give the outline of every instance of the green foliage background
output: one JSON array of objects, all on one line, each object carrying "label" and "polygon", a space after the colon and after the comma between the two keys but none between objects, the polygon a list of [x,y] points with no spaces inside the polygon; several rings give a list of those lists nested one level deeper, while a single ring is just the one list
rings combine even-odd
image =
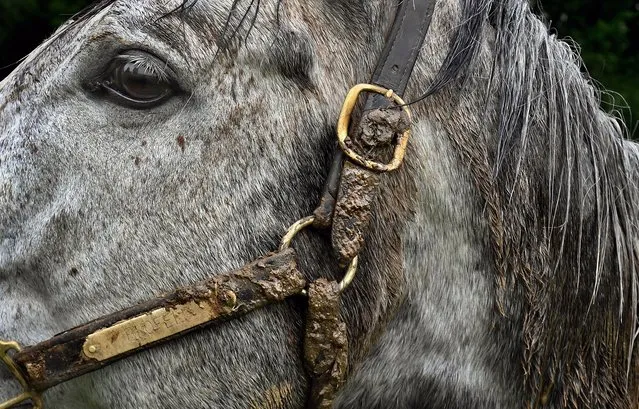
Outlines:
[{"label": "green foliage background", "polygon": [[[637,75],[639,62],[639,0],[543,0],[535,6],[544,13],[554,30],[560,38],[570,38],[581,52],[587,70],[603,87],[611,92],[602,94],[602,106],[607,110],[616,110],[622,113],[631,132],[635,137],[639,137],[639,75]],[[58,26],[76,12],[89,4],[91,0],[0,0],[0,79],[9,73],[15,62],[36,46]]]},{"label": "green foliage background", "polygon": [[619,110],[624,117],[633,136],[639,139],[639,0],[564,0],[560,1],[544,0],[541,8],[560,38],[570,37],[575,43],[575,47],[580,50],[585,64],[585,68],[597,82],[612,93],[602,95],[602,107],[607,110]]}]

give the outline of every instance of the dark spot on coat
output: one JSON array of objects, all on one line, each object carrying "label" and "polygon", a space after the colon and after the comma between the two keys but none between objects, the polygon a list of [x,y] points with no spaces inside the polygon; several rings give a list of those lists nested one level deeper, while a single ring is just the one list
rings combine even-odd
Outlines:
[{"label": "dark spot on coat", "polygon": [[79,270],[76,268],[74,267],[70,269],[69,274],[73,279],[79,275]]},{"label": "dark spot on coat", "polygon": [[134,164],[137,166],[139,166],[141,162],[141,161],[140,157],[136,156],[134,159]]},{"label": "dark spot on coat", "polygon": [[179,135],[177,138],[177,142],[180,147],[182,151],[183,153],[185,149],[185,138],[183,135]]},{"label": "dark spot on coat", "polygon": [[146,146],[147,145],[147,141],[143,140],[142,142],[141,140],[141,146]]}]

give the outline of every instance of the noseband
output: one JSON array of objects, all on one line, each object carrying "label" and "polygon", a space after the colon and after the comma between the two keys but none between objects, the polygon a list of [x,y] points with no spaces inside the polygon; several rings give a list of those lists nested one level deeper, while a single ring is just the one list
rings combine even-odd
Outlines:
[{"label": "noseband", "polygon": [[[17,342],[0,342],[0,357],[24,390],[21,394],[1,404],[0,409],[9,409],[30,401],[34,408],[44,408],[42,393],[49,388],[89,372],[97,370],[123,358],[220,321],[229,320],[266,305],[297,296],[307,296],[308,306],[304,346],[304,360],[312,384],[307,408],[330,408],[338,391],[346,381],[348,358],[346,328],[339,311],[340,295],[355,277],[358,259],[372,216],[371,206],[379,192],[378,186],[383,173],[395,170],[402,164],[410,134],[410,110],[401,97],[410,78],[432,18],[436,0],[399,0],[394,22],[369,84],[361,84],[353,87],[346,97],[338,122],[338,147],[319,206],[313,214],[293,224],[283,239],[279,251],[256,260],[241,269],[206,280],[71,329],[36,345],[22,349]],[[309,283],[297,267],[295,251],[289,246],[296,234],[309,225],[319,229],[330,229],[332,246],[340,264],[347,269],[343,279],[340,283],[321,278]]]}]

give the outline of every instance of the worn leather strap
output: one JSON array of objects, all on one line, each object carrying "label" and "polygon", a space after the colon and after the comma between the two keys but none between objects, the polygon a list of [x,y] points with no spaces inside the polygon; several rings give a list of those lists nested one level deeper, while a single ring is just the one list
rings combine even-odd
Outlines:
[{"label": "worn leather strap", "polygon": [[[332,224],[332,243],[341,265],[345,265],[361,251],[372,215],[371,207],[378,192],[380,174],[349,162],[342,168],[344,154],[338,150],[335,157],[319,207],[315,210],[316,226],[325,227]],[[404,1],[400,0],[393,25],[390,31],[381,57],[371,79],[371,83],[392,90],[400,96],[404,93],[430,25],[436,0],[420,0]],[[365,145],[369,157],[380,161],[389,143],[372,146],[370,141],[362,141],[360,137],[367,133],[361,129],[367,114],[376,109],[386,110],[392,104],[383,95],[369,94],[363,105],[363,109],[359,114],[360,120],[352,124],[349,143],[360,150]],[[402,129],[394,129],[395,133]]]},{"label": "worn leather strap", "polygon": [[35,391],[41,392],[51,387],[92,371],[97,370],[125,357],[217,322],[229,320],[269,304],[279,302],[303,292],[308,283],[297,267],[296,255],[293,249],[286,249],[258,259],[238,270],[191,285],[121,311],[107,315],[58,335],[48,340],[15,353],[12,358],[27,384]]},{"label": "worn leather strap", "polygon": [[348,366],[348,342],[346,325],[340,315],[340,289],[338,283],[324,279],[319,279],[309,285],[308,294],[309,301],[304,342],[304,362],[311,379],[311,388],[307,404],[307,409],[330,409],[337,394],[346,381]]},{"label": "worn leather strap", "polygon": [[[436,0],[400,0],[393,25],[387,38],[387,42],[372,78],[371,83],[393,90],[400,96],[404,93],[416,62],[431,22]],[[366,109],[381,108],[388,106],[388,101],[380,95],[373,95],[367,99]]]}]

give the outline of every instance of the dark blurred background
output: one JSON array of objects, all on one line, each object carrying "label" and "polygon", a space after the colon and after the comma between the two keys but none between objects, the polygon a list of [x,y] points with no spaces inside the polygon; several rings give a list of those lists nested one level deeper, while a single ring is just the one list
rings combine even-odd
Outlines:
[{"label": "dark blurred background", "polygon": [[[635,138],[639,138],[639,69],[639,0],[546,0],[534,6],[543,14],[559,38],[569,38],[580,51],[585,63],[585,69],[610,93],[602,96],[603,109],[620,111],[627,123],[631,133]],[[27,54],[63,22],[75,13],[93,1],[87,0],[0,0],[0,79],[4,78],[15,66],[16,61]]]}]

